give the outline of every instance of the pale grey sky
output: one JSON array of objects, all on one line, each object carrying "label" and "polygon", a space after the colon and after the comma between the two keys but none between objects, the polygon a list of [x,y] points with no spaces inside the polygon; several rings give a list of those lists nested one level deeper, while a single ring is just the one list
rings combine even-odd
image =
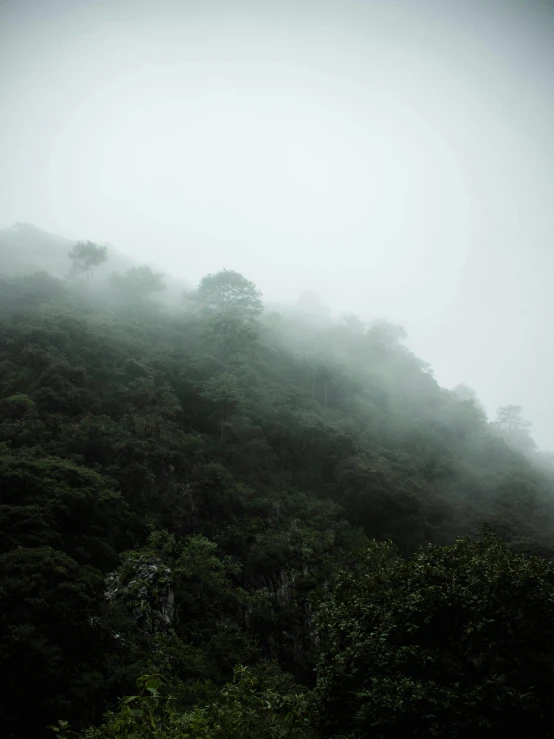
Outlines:
[{"label": "pale grey sky", "polygon": [[370,0],[176,1],[163,0],[0,0],[0,229],[22,220],[65,236],[112,243],[120,250],[193,281],[224,266],[241,271],[256,282],[268,300],[294,301],[304,289],[315,289],[334,311],[354,311],[364,318],[384,317],[406,326],[411,347],[435,368],[437,379],[447,387],[463,381],[473,386],[491,412],[501,403],[522,403],[539,442],[554,449],[554,395],[549,382],[554,359],[552,278],[554,274],[554,100],[551,81],[554,70],[554,7],[545,0]]}]

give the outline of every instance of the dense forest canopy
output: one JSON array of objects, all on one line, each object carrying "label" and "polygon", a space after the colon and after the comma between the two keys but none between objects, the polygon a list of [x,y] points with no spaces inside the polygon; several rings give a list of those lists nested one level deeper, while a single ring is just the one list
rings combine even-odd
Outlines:
[{"label": "dense forest canopy", "polygon": [[[471,387],[440,388],[429,366],[406,348],[404,329],[380,320],[367,324],[355,315],[334,320],[310,294],[282,312],[265,310],[259,290],[246,276],[228,268],[205,276],[197,287],[181,286],[179,298],[166,297],[167,277],[144,265],[110,265],[110,249],[88,241],[65,245],[65,274],[55,247],[52,273],[38,234],[26,230],[30,253],[0,245],[0,666],[7,681],[0,700],[2,733],[9,739],[57,735],[225,738],[444,736],[508,736],[515,721],[526,721],[526,736],[552,736],[553,639],[554,466],[549,455],[537,452],[521,407],[509,404],[490,421]],[[31,674],[34,694],[30,702],[27,689]]]}]

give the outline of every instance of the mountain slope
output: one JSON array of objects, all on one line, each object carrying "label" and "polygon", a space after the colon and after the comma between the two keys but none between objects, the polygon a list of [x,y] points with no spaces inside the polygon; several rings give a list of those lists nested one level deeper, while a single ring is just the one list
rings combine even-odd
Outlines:
[{"label": "mountain slope", "polygon": [[[221,273],[205,279],[184,308],[170,310],[141,292],[121,292],[121,283],[96,281],[75,287],[43,274],[0,279],[0,521],[3,571],[9,574],[1,594],[0,666],[11,678],[0,709],[8,736],[40,736],[44,725],[64,716],[87,723],[114,697],[148,671],[170,673],[186,706],[213,695],[239,662],[261,671],[269,658],[300,681],[311,684],[317,652],[312,623],[313,608],[338,569],[349,565],[367,538],[392,539],[405,556],[427,543],[445,543],[487,520],[519,551],[553,556],[553,477],[501,440],[476,403],[438,387],[428,366],[405,348],[401,329],[385,324],[304,319],[302,312],[257,317],[256,288],[235,273]],[[22,689],[31,664],[38,697],[31,712]]]},{"label": "mountain slope", "polygon": [[[34,272],[45,271],[57,278],[64,279],[69,273],[70,265],[68,254],[76,242],[49,233],[30,224],[18,223],[9,228],[0,231],[0,270],[5,274],[30,274]],[[114,270],[125,270],[133,266],[133,261],[117,253],[117,251],[110,247],[110,259],[109,264],[101,265],[98,271],[98,275],[105,275]]]}]

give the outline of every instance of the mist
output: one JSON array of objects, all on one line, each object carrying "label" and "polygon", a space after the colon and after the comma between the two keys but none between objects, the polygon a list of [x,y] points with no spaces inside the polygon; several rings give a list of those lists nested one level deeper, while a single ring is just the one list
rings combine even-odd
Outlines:
[{"label": "mist", "polygon": [[533,424],[533,436],[541,446],[554,448],[553,401],[549,379],[554,351],[547,338],[551,329],[552,197],[554,106],[549,81],[554,64],[552,8],[545,2],[275,2],[94,2],[4,0],[0,5],[0,229],[25,221],[71,240],[87,239],[110,244],[133,261],[155,263],[162,271],[192,283],[227,266],[254,281],[268,302],[294,303],[305,289],[315,291],[334,314],[355,312],[363,319],[385,318],[406,327],[409,347],[433,366],[437,380],[447,388],[463,382],[473,387],[491,415],[500,404],[519,403]]}]

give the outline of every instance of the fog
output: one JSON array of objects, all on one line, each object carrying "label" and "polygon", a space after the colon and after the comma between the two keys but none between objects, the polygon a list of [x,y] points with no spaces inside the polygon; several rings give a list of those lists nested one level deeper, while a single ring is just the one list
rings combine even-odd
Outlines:
[{"label": "fog", "polygon": [[191,282],[226,266],[254,280],[268,301],[294,302],[304,290],[315,290],[334,313],[354,312],[366,319],[382,317],[406,327],[409,347],[433,366],[438,381],[448,388],[463,381],[475,389],[491,415],[500,404],[522,404],[538,444],[554,449],[554,397],[549,382],[554,357],[551,276],[553,272],[554,112],[551,77],[554,66],[554,12],[548,2],[475,2],[293,1],[147,2],[119,0],[0,0],[0,229],[22,220],[68,238],[107,242],[138,261],[146,261]]}]

